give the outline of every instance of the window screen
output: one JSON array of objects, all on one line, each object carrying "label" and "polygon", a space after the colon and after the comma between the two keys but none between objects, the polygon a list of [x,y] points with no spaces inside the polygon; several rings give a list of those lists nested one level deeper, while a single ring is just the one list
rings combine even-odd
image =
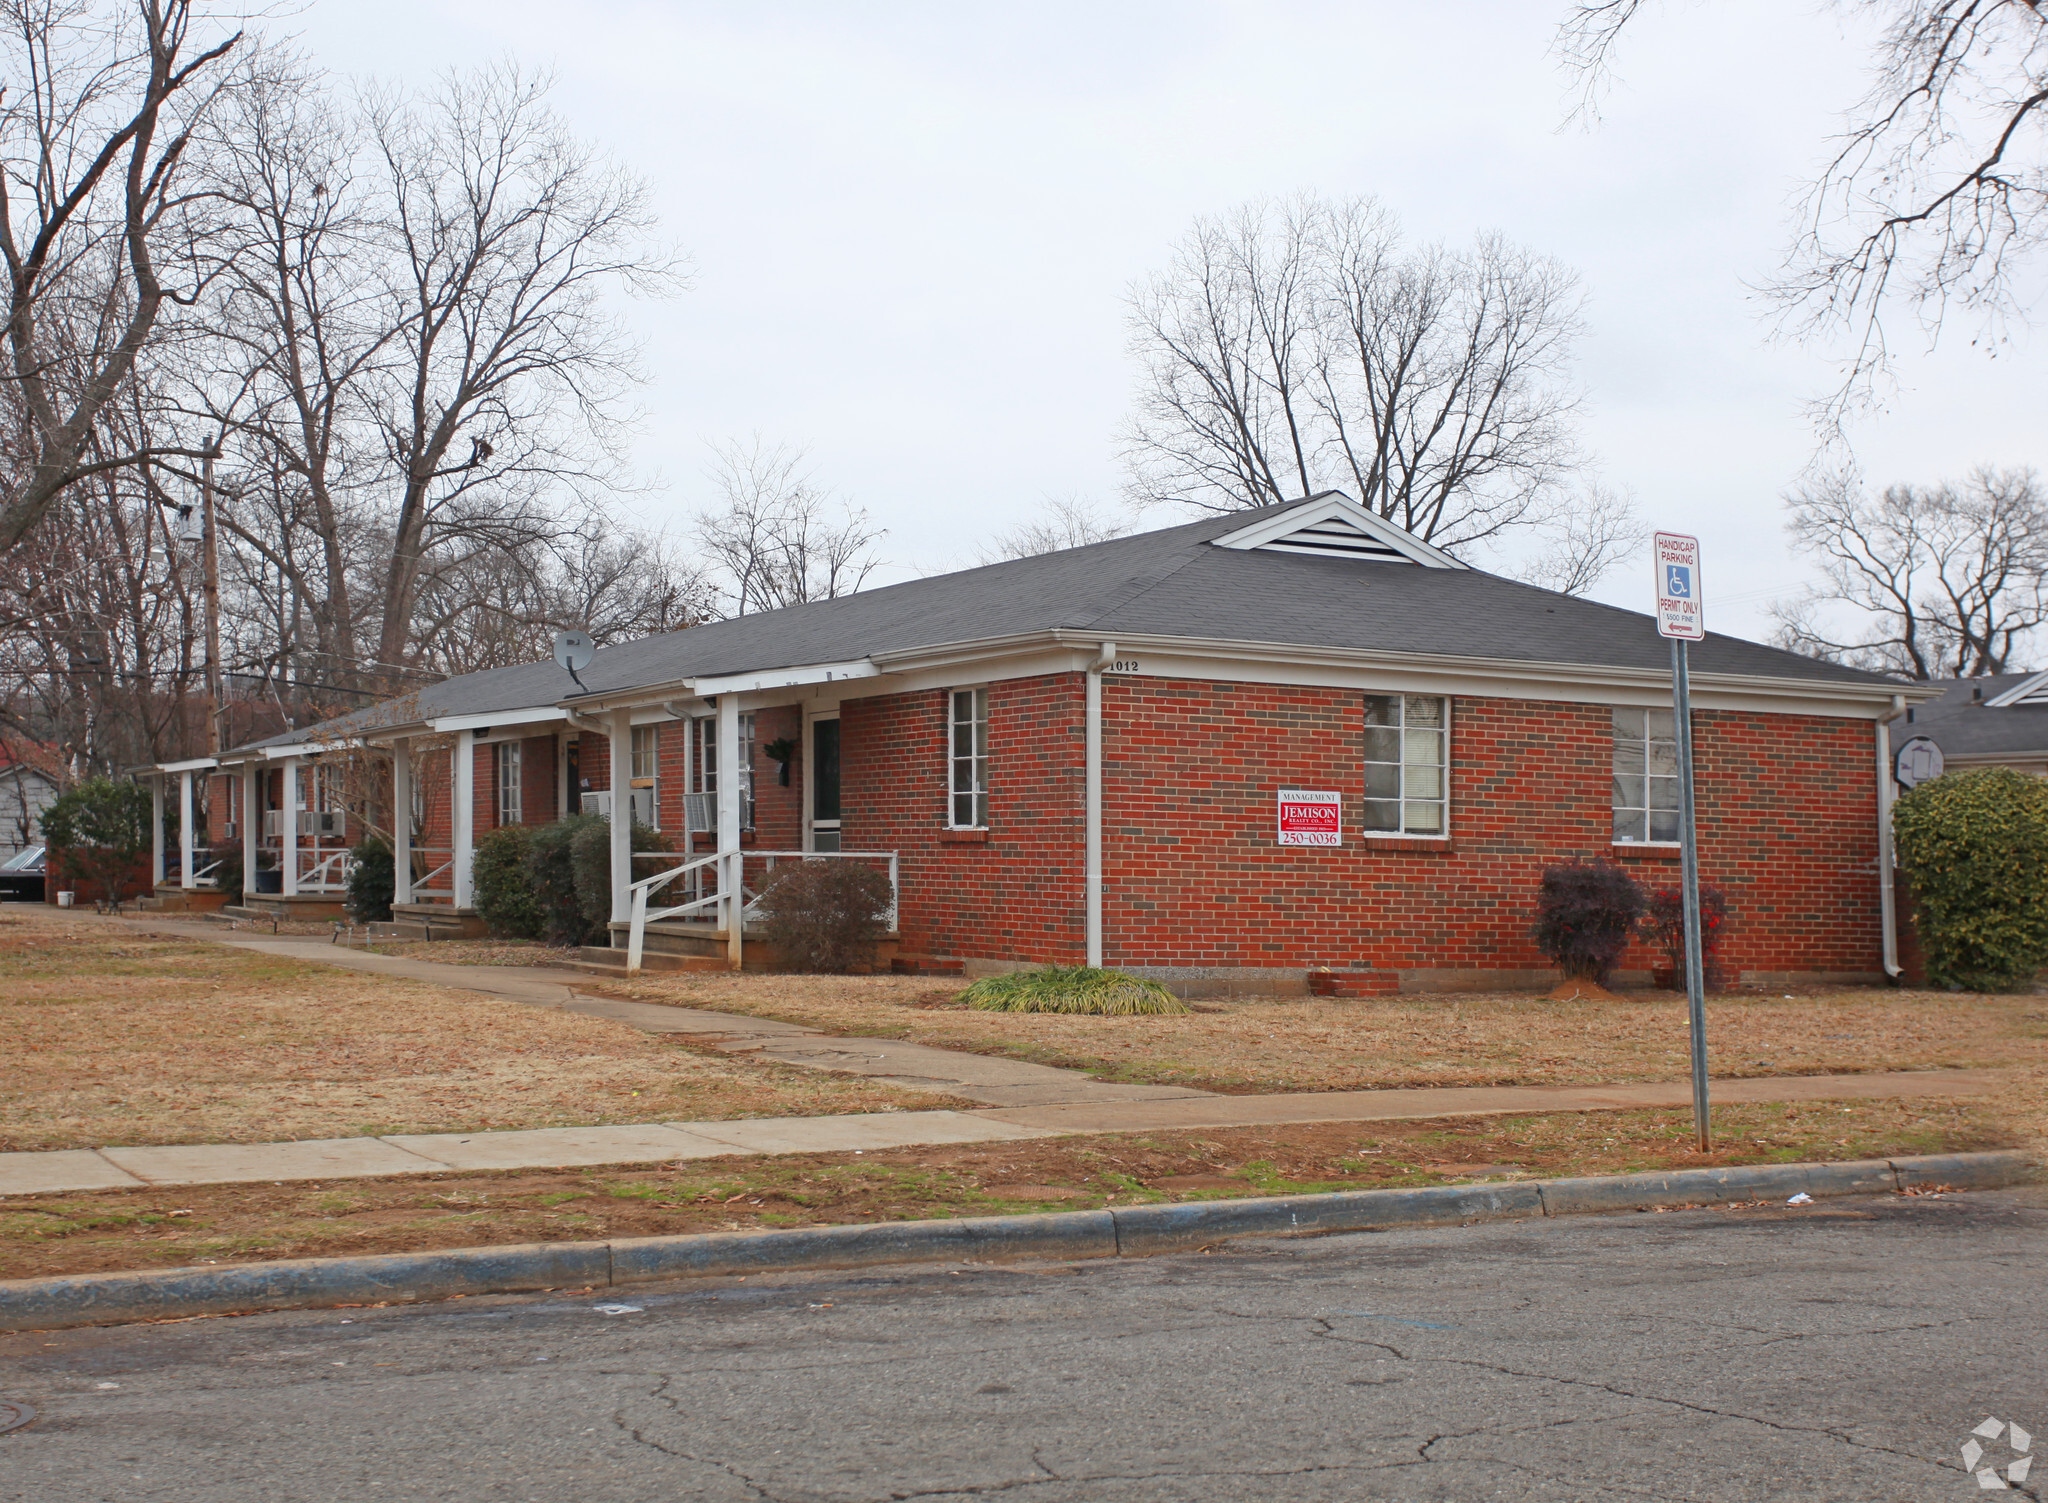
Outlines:
[{"label": "window screen", "polygon": [[1363,830],[1370,832],[1441,836],[1447,829],[1447,701],[1441,697],[1365,695]]}]

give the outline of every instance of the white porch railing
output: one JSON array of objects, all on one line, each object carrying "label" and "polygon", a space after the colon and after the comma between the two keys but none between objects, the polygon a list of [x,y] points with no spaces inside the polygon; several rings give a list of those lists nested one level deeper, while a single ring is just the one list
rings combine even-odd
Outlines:
[{"label": "white porch railing", "polygon": [[296,885],[299,891],[333,892],[344,891],[352,852],[347,849],[336,850],[323,856],[319,849],[298,852],[301,869]]},{"label": "white porch railing", "polygon": [[[886,861],[890,886],[887,926],[894,930],[900,905],[900,865],[898,852],[828,852],[772,851],[736,848],[698,856],[674,852],[634,852],[633,860],[685,858],[679,864],[632,883],[626,967],[629,975],[640,971],[647,923],[711,910],[716,916],[726,913],[728,873],[736,887],[739,912],[733,921],[743,935],[745,922],[758,911],[762,894],[745,886],[744,865],[749,858],[765,860],[767,874],[772,874],[779,859]],[[684,875],[690,875],[693,897],[669,906],[651,910],[653,895]],[[705,872],[711,873],[710,891],[705,892]]]}]

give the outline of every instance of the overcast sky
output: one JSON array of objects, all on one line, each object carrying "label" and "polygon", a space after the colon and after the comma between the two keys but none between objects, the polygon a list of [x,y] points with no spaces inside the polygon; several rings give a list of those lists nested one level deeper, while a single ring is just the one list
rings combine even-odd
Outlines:
[{"label": "overcast sky", "polygon": [[[556,71],[559,111],[649,179],[665,230],[694,262],[693,288],[669,304],[630,306],[648,353],[639,462],[661,485],[636,504],[648,520],[678,528],[707,500],[706,442],[756,434],[809,447],[819,479],[883,523],[891,579],[972,561],[977,544],[1062,494],[1117,504],[1117,436],[1132,394],[1122,298],[1193,220],[1263,194],[1379,195],[1419,238],[1497,230],[1580,271],[1590,298],[1578,369],[1587,397],[1583,436],[1609,482],[1634,489],[1653,525],[1702,535],[1711,627],[1766,635],[1765,604],[1804,577],[1781,532],[1782,496],[1814,453],[1800,403],[1830,381],[1826,353],[1774,346],[1746,287],[1778,264],[1793,196],[1861,85],[1861,34],[1789,0],[1666,3],[1636,24],[1598,128],[1563,127],[1572,97],[1548,49],[1562,3],[1038,3],[1034,5],[597,3],[592,0],[318,0],[291,25],[317,60],[341,72],[413,80],[505,55]],[[1910,335],[1891,412],[1855,431],[1858,458],[1873,481],[1935,481],[1981,463],[2048,465],[2041,340],[1989,360],[1956,337],[1930,355]],[[1647,609],[1650,570],[1643,562],[1608,579],[1600,597]]]}]

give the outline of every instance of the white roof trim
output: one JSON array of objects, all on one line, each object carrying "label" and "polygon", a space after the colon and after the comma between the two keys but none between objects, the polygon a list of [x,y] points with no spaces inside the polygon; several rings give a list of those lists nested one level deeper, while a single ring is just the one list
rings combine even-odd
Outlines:
[{"label": "white roof trim", "polygon": [[[842,681],[878,677],[881,671],[871,659],[865,659],[783,668],[715,677],[704,677],[691,681],[691,693],[699,697],[710,698],[726,694],[820,685]],[[682,697],[670,692],[660,696],[666,700]]]},{"label": "white roof trim", "polygon": [[[1447,553],[1369,511],[1340,492],[1325,492],[1283,511],[1213,540],[1214,546],[1245,550],[1276,551],[1326,557],[1399,559],[1428,567],[1462,569],[1469,567]],[[1345,539],[1363,534],[1356,546],[1345,547]]]},{"label": "white roof trim", "polygon": [[179,773],[202,770],[217,767],[219,763],[217,758],[207,757],[159,764],[157,770],[162,773]]},{"label": "white roof trim", "polygon": [[2048,704],[2048,670],[2033,675],[1996,696],[1984,702],[1989,708],[2008,708],[2032,701],[2038,697],[2041,703]]},{"label": "white roof trim", "polygon": [[518,709],[475,713],[436,718],[427,722],[429,730],[435,733],[492,729],[501,726],[512,726],[564,721],[564,712],[557,706],[541,706]]}]

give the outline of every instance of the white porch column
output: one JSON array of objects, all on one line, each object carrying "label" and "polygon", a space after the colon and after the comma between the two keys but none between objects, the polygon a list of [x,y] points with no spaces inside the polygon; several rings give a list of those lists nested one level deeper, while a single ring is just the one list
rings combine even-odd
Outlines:
[{"label": "white porch column", "polygon": [[163,827],[165,803],[162,773],[156,773],[151,780],[152,810],[152,887],[162,884],[166,877],[166,854]]},{"label": "white porch column", "polygon": [[179,773],[180,851],[181,861],[180,888],[191,891],[195,885],[195,862],[193,774],[190,769]]},{"label": "white porch column", "polygon": [[453,901],[457,910],[473,908],[473,880],[475,732],[466,728],[458,732],[452,753],[453,765],[452,825]]},{"label": "white porch column", "polygon": [[412,903],[412,815],[413,801],[409,738],[398,738],[392,746],[392,817],[393,821],[394,905]]},{"label": "white porch column", "polygon": [[260,763],[251,761],[242,768],[243,788],[241,830],[243,857],[243,884],[245,899],[256,892],[256,874],[259,861],[263,814],[262,804],[262,768]]},{"label": "white porch column", "polygon": [[717,697],[717,848],[722,854],[721,889],[725,896],[721,914],[728,936],[728,965],[737,972],[743,965],[744,901],[741,886],[743,859],[740,849],[742,810],[739,759],[739,695],[729,692]]},{"label": "white porch column", "polygon": [[615,710],[610,717],[608,751],[612,814],[610,828],[611,917],[616,923],[630,919],[630,888],[634,878],[631,856],[632,803],[631,796],[631,710]]},{"label": "white porch column", "polygon": [[300,776],[301,758],[294,756],[284,759],[282,771],[280,864],[282,896],[289,897],[298,895],[298,811],[300,800]]}]

